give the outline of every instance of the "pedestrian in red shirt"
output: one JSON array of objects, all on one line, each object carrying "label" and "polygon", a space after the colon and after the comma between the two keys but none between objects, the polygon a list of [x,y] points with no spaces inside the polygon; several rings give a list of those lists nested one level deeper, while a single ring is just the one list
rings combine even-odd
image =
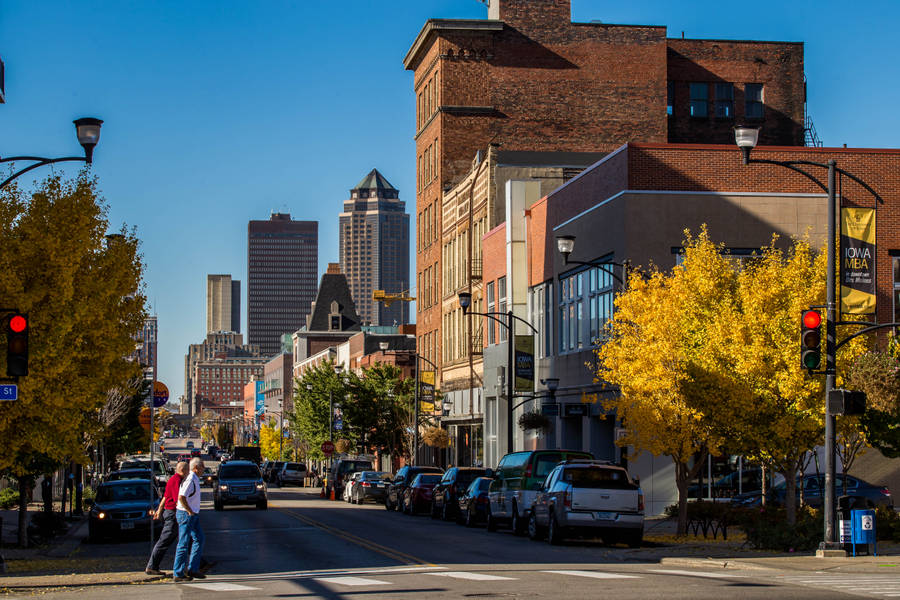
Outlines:
[{"label": "pedestrian in red shirt", "polygon": [[157,509],[153,513],[154,520],[164,519],[164,524],[159,539],[152,550],[145,572],[150,575],[165,575],[159,568],[166,551],[178,540],[178,524],[176,518],[176,512],[179,490],[182,480],[188,473],[188,462],[178,462],[175,468],[175,474],[168,480],[163,497]]}]

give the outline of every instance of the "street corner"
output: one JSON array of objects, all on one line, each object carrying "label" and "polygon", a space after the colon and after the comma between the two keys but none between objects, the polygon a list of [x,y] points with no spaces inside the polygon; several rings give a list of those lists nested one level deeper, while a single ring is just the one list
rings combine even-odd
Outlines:
[{"label": "street corner", "polygon": [[115,557],[99,559],[73,558],[48,558],[42,557],[7,561],[7,573],[0,585],[0,594],[8,595],[31,594],[45,594],[53,591],[78,590],[86,591],[95,587],[152,583],[163,581],[169,577],[151,576],[144,573],[142,565],[137,566],[134,561]]}]

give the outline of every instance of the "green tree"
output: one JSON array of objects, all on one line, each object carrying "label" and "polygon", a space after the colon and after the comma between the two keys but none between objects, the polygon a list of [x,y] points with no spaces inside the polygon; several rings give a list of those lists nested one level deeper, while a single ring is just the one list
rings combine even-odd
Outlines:
[{"label": "green tree", "polygon": [[[28,492],[35,476],[70,460],[85,461],[84,435],[92,430],[97,411],[103,406],[108,390],[126,386],[139,372],[138,366],[126,359],[134,351],[134,338],[146,317],[141,279],[143,268],[135,233],[124,228],[110,237],[104,201],[98,197],[96,182],[84,175],[66,182],[56,175],[46,178],[30,196],[13,183],[0,193],[0,305],[16,308],[29,315],[29,376],[19,379],[19,400],[0,405],[0,469],[18,478],[23,499]],[[26,545],[24,501],[20,513],[20,544]]]}]

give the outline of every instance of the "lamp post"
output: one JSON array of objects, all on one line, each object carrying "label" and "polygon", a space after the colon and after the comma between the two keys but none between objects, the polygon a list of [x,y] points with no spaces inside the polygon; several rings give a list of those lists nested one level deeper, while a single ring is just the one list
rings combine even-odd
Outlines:
[{"label": "lamp post", "polygon": [[99,140],[102,120],[94,118],[81,118],[73,121],[76,128],[76,134],[79,142],[83,148],[85,155],[81,157],[65,157],[52,159],[48,158],[31,156],[19,156],[0,158],[0,163],[20,161],[32,161],[32,164],[12,174],[0,184],[0,190],[20,176],[38,167],[55,163],[71,161],[82,161],[88,164],[92,164],[93,151]]},{"label": "lamp post", "polygon": [[[556,238],[558,251],[563,257],[565,265],[580,265],[600,268],[608,273],[624,287],[626,285],[629,271],[637,271],[643,273],[636,268],[631,266],[627,261],[622,263],[611,261],[586,261],[570,260],[569,257],[574,250],[576,236],[572,235],[557,235]],[[623,274],[621,277],[612,270],[611,266],[617,266],[622,268]]]},{"label": "lamp post", "polygon": [[[505,313],[497,312],[489,312],[485,313],[468,311],[472,300],[470,292],[458,292],[458,300],[464,315],[483,316],[490,318],[507,328],[508,336],[507,372],[506,376],[507,398],[508,407],[507,416],[507,452],[513,452],[513,413],[514,409],[513,402],[515,391],[515,373],[514,369],[515,361],[514,333],[515,320],[520,321],[529,327],[536,336],[538,332],[527,320],[515,316],[511,309]],[[496,315],[506,316],[505,322]]]},{"label": "lamp post", "polygon": [[[780,161],[750,158],[751,151],[757,145],[760,127],[739,125],[734,128],[735,141],[742,153],[742,164],[770,164],[790,169],[806,177],[827,193],[827,263],[826,286],[826,337],[825,396],[825,438],[826,460],[824,511],[824,539],[819,548],[825,550],[837,548],[834,529],[835,521],[836,442],[835,438],[836,420],[830,409],[828,398],[835,381],[836,326],[843,323],[838,323],[838,313],[835,298],[836,268],[835,260],[836,208],[835,177],[838,172],[854,181],[874,195],[877,200],[881,200],[880,196],[867,184],[853,174],[837,167],[835,159],[830,159],[825,163],[801,160]],[[811,166],[827,169],[827,185],[802,168]]]}]

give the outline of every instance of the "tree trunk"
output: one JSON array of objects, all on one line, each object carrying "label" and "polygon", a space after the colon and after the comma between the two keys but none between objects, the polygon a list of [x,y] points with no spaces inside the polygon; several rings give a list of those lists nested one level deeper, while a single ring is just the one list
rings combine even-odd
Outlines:
[{"label": "tree trunk", "polygon": [[18,543],[20,548],[28,548],[27,522],[28,488],[30,482],[30,478],[26,476],[17,478],[19,490],[18,532]]},{"label": "tree trunk", "polygon": [[785,495],[786,518],[787,524],[793,526],[796,522],[796,485],[797,481],[795,468],[787,469],[781,472],[785,479],[786,484]]},{"label": "tree trunk", "polygon": [[688,520],[687,509],[687,494],[689,482],[695,477],[703,466],[709,454],[705,449],[699,452],[693,467],[688,467],[689,462],[680,462],[673,455],[672,459],[675,464],[676,481],[676,485],[678,489],[678,519],[676,535],[683,536],[687,534],[687,524]]},{"label": "tree trunk", "polygon": [[73,512],[73,514],[81,516],[83,513],[82,506],[83,484],[83,470],[81,464],[77,464],[75,471],[75,493],[74,502],[75,506]]}]

